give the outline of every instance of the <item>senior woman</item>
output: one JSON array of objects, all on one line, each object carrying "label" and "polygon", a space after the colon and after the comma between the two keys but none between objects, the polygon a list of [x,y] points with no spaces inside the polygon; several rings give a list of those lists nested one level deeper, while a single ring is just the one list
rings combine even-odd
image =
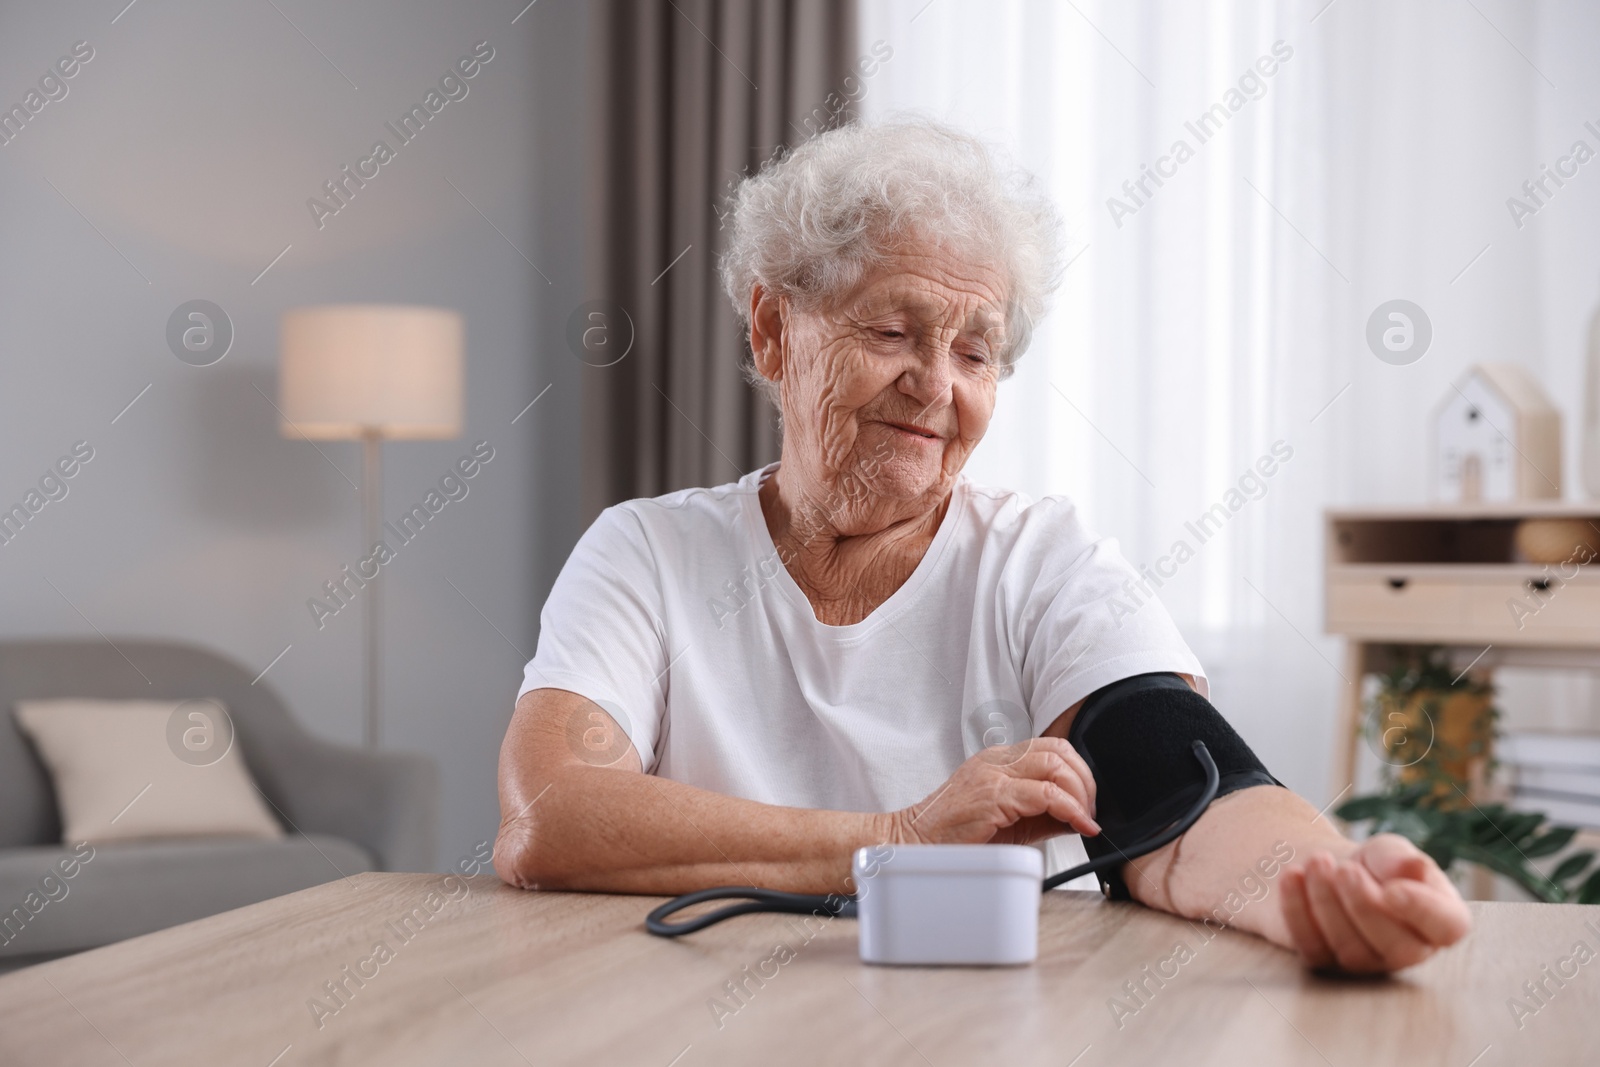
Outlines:
[{"label": "senior woman", "polygon": [[[998,386],[1022,352],[1060,272],[1059,223],[1030,180],[998,164],[978,141],[930,122],[849,126],[819,135],[741,184],[732,201],[724,286],[748,326],[753,382],[781,408],[781,460],[734,483],[627,502],[604,511],[574,549],[543,610],[540,638],[502,748],[496,871],[514,887],[667,894],[736,883],[805,892],[845,892],[853,850],[878,843],[1034,843],[1067,834],[1095,835],[1096,781],[1067,738],[1076,711],[1089,694],[1130,675],[1172,671],[1204,694],[1201,668],[1158,603],[1114,621],[1107,600],[1136,572],[1059,497],[1036,501],[964,480],[961,469],[989,426]],[[1262,784],[1219,797],[1183,837],[1122,870],[1129,895],[1148,906],[1195,918],[1238,911],[1231,924],[1299,952],[1307,965],[1375,973],[1411,966],[1466,934],[1469,913],[1433,861],[1396,835],[1352,843],[1288,789]],[[1225,904],[1263,856],[1291,854],[1272,894],[1247,908]]]}]

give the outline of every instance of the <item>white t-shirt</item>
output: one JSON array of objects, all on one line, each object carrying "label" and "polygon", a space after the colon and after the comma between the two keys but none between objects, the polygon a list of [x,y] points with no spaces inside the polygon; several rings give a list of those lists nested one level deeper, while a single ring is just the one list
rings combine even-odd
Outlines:
[{"label": "white t-shirt", "polygon": [[1019,493],[958,481],[945,516],[923,559],[905,583],[863,621],[845,627],[822,624],[778,555],[762,513],[757,489],[776,464],[729,484],[628,501],[605,510],[575,546],[543,608],[538,646],[520,691],[559,687],[602,705],[628,734],[648,772],[718,792],[776,805],[856,811],[894,811],[926,798],[981,747],[1037,736],[1069,707],[1102,686],[1131,675],[1162,670],[1192,674],[1205,692],[1200,665],[1159,602],[1122,586],[1140,579],[1110,540],[1086,530],[1069,500],[1051,496],[1035,503]]}]

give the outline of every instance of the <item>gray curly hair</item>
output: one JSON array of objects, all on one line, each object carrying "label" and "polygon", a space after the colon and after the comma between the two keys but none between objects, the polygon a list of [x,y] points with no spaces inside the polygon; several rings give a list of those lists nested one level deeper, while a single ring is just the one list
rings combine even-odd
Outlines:
[{"label": "gray curly hair", "polygon": [[[903,119],[882,123],[852,123],[820,134],[769,162],[737,186],[728,201],[728,243],[719,263],[724,288],[748,334],[751,291],[756,284],[789,298],[802,310],[814,309],[849,291],[904,237],[932,237],[1001,263],[1007,279],[1006,348],[999,355],[1001,377],[1007,377],[1030,342],[1033,324],[1044,315],[1062,274],[1063,227],[1058,214],[1034,177],[1002,161],[979,139],[929,119]],[[746,377],[776,406],[778,387],[747,364]]]}]

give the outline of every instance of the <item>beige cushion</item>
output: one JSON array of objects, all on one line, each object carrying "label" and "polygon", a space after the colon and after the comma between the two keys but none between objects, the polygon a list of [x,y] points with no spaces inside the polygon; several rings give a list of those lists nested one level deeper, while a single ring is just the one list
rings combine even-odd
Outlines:
[{"label": "beige cushion", "polygon": [[241,756],[224,709],[216,701],[174,701],[59,699],[16,702],[14,715],[23,731],[32,739],[52,777],[66,843],[218,835],[277,838],[284,832],[261,799]]}]

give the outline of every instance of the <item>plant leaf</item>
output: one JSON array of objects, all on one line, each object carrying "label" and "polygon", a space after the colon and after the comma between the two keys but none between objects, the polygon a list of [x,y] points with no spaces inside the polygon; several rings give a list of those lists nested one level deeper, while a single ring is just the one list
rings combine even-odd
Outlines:
[{"label": "plant leaf", "polygon": [[1416,811],[1401,810],[1394,813],[1387,821],[1390,830],[1408,839],[1414,844],[1420,845],[1434,836],[1433,829],[1426,818]]},{"label": "plant leaf", "polygon": [[1497,805],[1484,808],[1480,817],[1472,820],[1471,838],[1476,844],[1525,847],[1525,841],[1545,819],[1541,813],[1524,813],[1510,812]]},{"label": "plant leaf", "polygon": [[1449,844],[1435,840],[1430,840],[1419,846],[1426,855],[1433,859],[1442,871],[1448,872],[1456,857],[1455,851]]},{"label": "plant leaf", "polygon": [[1520,844],[1534,834],[1546,818],[1544,813],[1529,812],[1510,815],[1501,826],[1502,832],[1514,842]]},{"label": "plant leaf", "polygon": [[1568,845],[1577,832],[1575,827],[1558,826],[1535,838],[1521,849],[1529,859],[1555,854]]},{"label": "plant leaf", "polygon": [[1584,871],[1596,855],[1593,851],[1586,850],[1574,853],[1564,858],[1561,863],[1556,866],[1550,875],[1550,879],[1558,884],[1562,884],[1574,878]]},{"label": "plant leaf", "polygon": [[1380,794],[1373,794],[1350,799],[1335,810],[1336,817],[1348,822],[1356,822],[1381,817],[1397,807],[1392,797]]},{"label": "plant leaf", "polygon": [[1491,851],[1469,844],[1461,849],[1460,856],[1463,860],[1481,865],[1503,875],[1516,883],[1536,899],[1553,903],[1563,902],[1568,896],[1562,889],[1529,865],[1518,856],[1513,859],[1503,851]]},{"label": "plant leaf", "polygon": [[1482,816],[1476,817],[1464,813],[1463,826],[1463,836],[1474,843],[1502,845],[1515,840],[1506,832],[1503,822],[1496,818],[1496,813],[1486,812]]},{"label": "plant leaf", "polygon": [[1576,902],[1582,904],[1600,904],[1600,868],[1589,875],[1576,894]]}]

